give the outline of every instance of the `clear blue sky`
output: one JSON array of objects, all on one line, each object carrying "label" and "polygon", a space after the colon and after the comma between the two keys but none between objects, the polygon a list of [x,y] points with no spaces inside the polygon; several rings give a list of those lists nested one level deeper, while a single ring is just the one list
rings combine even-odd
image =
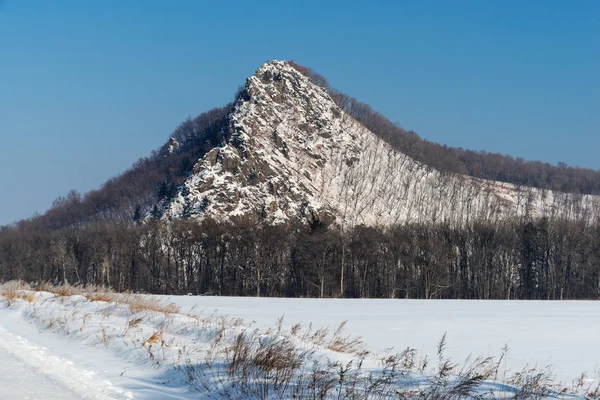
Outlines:
[{"label": "clear blue sky", "polygon": [[73,189],[86,193],[164,143],[179,121],[230,101],[235,91],[258,66],[269,59],[292,59],[321,73],[338,89],[362,101],[429,140],[476,150],[484,149],[523,157],[600,169],[600,1],[532,1],[322,1],[246,1],[0,0],[0,225],[45,211],[55,198]]}]

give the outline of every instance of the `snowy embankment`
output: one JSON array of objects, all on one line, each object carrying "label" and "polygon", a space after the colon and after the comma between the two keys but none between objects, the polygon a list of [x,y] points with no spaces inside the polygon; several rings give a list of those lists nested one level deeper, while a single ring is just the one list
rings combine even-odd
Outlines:
[{"label": "snowy embankment", "polygon": [[[460,398],[477,394],[485,398],[569,397],[564,386],[553,383],[545,369],[512,373],[507,371],[507,355],[500,359],[480,358],[456,365],[446,357],[446,344],[442,343],[427,362],[412,349],[379,350],[389,343],[395,332],[383,328],[384,324],[398,327],[398,321],[386,321],[390,316],[383,305],[374,301],[254,299],[171,297],[114,294],[70,288],[41,288],[47,291],[31,291],[9,284],[0,287],[4,302],[0,302],[0,355],[8,354],[10,359],[0,361],[1,368],[25,368],[49,399],[52,384],[65,389],[62,398],[125,399],[212,398],[216,399],[339,398]],[[348,332],[353,334],[361,325],[366,343],[344,333],[334,325],[332,329],[323,329],[309,322],[326,322],[329,326],[345,319],[350,320]],[[567,391],[591,398],[598,382],[583,378],[578,385],[570,386]],[[416,313],[405,321],[408,329],[420,311],[418,303],[396,301]],[[426,317],[422,315],[421,328],[424,337],[433,333]],[[451,332],[450,339],[469,343],[469,337],[455,337]],[[236,315],[259,321],[249,325]],[[574,362],[573,376],[582,373]],[[271,317],[285,315],[285,320],[278,322]],[[456,323],[469,323],[460,319],[450,325],[453,329]],[[14,395],[26,398],[17,388]],[[266,322],[275,322],[269,329]],[[511,352],[511,358],[520,356]]]}]

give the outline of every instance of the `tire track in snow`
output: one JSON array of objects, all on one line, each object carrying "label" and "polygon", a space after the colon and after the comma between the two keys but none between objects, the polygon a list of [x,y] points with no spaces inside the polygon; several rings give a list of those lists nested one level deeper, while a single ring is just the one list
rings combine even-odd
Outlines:
[{"label": "tire track in snow", "polygon": [[113,385],[110,381],[97,379],[93,371],[81,370],[72,362],[55,356],[50,353],[46,349],[31,342],[20,336],[10,333],[0,325],[0,350],[11,355],[32,369],[45,375],[51,380],[81,396],[82,399],[99,400],[130,399],[134,398],[132,393]]}]

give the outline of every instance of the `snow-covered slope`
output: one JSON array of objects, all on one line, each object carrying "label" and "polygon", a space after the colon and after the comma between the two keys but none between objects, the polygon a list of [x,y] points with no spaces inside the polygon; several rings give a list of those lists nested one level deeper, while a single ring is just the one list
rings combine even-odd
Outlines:
[{"label": "snow-covered slope", "polygon": [[233,219],[243,216],[253,216],[275,222],[293,219],[309,219],[332,220],[341,225],[365,224],[382,226],[410,222],[463,222],[475,219],[496,220],[516,215],[576,217],[598,215],[599,197],[557,193],[443,173],[417,162],[393,148],[340,109],[324,89],[316,85],[287,62],[273,61],[263,65],[249,78],[230,115],[226,142],[211,151],[195,165],[194,173],[167,211],[167,216],[175,218],[185,215],[200,218],[207,215],[218,218]]}]

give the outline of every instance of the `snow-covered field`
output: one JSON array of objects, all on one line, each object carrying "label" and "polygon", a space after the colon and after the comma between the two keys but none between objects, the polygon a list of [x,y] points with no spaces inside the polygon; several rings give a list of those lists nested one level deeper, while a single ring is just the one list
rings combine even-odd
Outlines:
[{"label": "snow-covered field", "polygon": [[584,372],[591,376],[600,365],[600,301],[477,301],[443,300],[318,299],[281,299],[206,297],[173,297],[168,301],[174,301],[184,310],[217,310],[222,313],[256,322],[259,327],[272,326],[279,317],[284,316],[284,324],[291,325],[297,322],[310,323],[317,327],[328,326],[333,327],[343,321],[347,321],[346,332],[362,337],[368,344],[371,350],[378,351],[390,347],[400,350],[408,346],[416,349],[421,353],[435,357],[437,344],[443,334],[447,333],[447,355],[457,362],[463,361],[468,355],[499,357],[505,344],[509,347],[507,366],[514,370],[520,369],[527,364],[540,366],[551,365],[557,379],[569,383]]},{"label": "snow-covered field", "polygon": [[[12,299],[0,303],[0,398],[105,399],[278,398],[276,386],[269,387],[269,396],[249,395],[244,390],[265,390],[260,381],[273,370],[257,375],[254,369],[244,370],[257,385],[245,389],[231,384],[247,377],[227,369],[235,357],[233,350],[241,338],[250,343],[247,349],[268,348],[295,358],[307,350],[309,363],[318,362],[324,369],[330,361],[339,363],[329,371],[335,371],[355,360],[345,380],[367,373],[359,381],[362,391],[385,370],[377,356],[392,346],[399,352],[408,346],[419,350],[410,374],[391,374],[395,382],[403,382],[402,390],[417,390],[432,385],[439,364],[436,345],[447,332],[446,356],[461,364],[468,355],[500,357],[505,343],[510,349],[501,361],[487,364],[499,370],[477,385],[480,393],[494,393],[494,397],[513,397],[516,389],[497,383],[511,371],[516,372],[526,364],[552,365],[557,379],[568,383],[585,371],[591,376],[583,382],[585,389],[595,385],[591,377],[600,360],[599,302],[523,302],[368,300],[344,300],[137,296],[91,294],[65,296],[44,292],[13,291]],[[363,356],[362,370],[356,368],[361,346],[353,346],[345,335],[360,335],[370,353]],[[446,390],[459,380],[460,369],[455,369],[453,377],[439,387]],[[424,371],[418,371],[418,364],[425,353],[431,362]],[[341,321],[348,321],[343,335],[335,336],[335,328]],[[342,390],[338,379],[333,375],[331,393]],[[310,375],[312,370],[308,366],[293,373]],[[328,334],[318,332],[318,327],[330,327]],[[277,322],[283,315],[283,321],[277,328]],[[176,306],[162,307],[170,302]]]}]

